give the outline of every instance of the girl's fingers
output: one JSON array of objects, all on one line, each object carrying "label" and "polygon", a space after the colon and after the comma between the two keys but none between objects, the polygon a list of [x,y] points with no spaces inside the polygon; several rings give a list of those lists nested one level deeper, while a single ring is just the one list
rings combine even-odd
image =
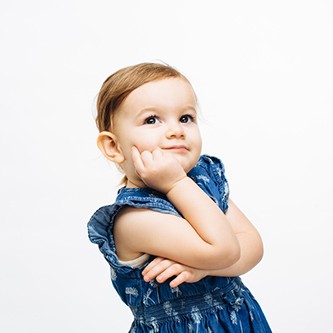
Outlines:
[{"label": "girl's fingers", "polygon": [[182,284],[182,283],[187,282],[187,279],[188,275],[186,271],[185,271],[181,273],[178,276],[170,282],[170,286],[171,288],[175,288]]},{"label": "girl's fingers", "polygon": [[182,265],[174,262],[172,262],[172,264],[159,272],[160,273],[156,274],[156,279],[159,283],[163,283],[164,282],[168,279],[174,276],[181,274],[185,269]]},{"label": "girl's fingers", "polygon": [[137,148],[134,145],[132,148],[132,157],[134,166],[138,173],[144,169],[144,165],[142,159],[141,160],[141,155]]},{"label": "girl's fingers", "polygon": [[152,154],[148,151],[143,151],[141,154],[141,158],[143,162],[144,165],[147,164],[151,163],[153,159],[152,156]]},{"label": "girl's fingers", "polygon": [[153,158],[154,160],[158,160],[162,158],[163,153],[161,149],[160,148],[156,148],[152,153]]},{"label": "girl's fingers", "polygon": [[153,279],[156,278],[158,282],[161,282],[165,280],[164,276],[169,276],[168,273],[169,268],[173,266],[176,263],[174,262],[166,259],[162,259],[161,261],[157,263],[151,268],[144,273],[143,273],[145,282],[148,282]]},{"label": "girl's fingers", "polygon": [[164,260],[164,258],[158,257],[157,257],[147,265],[142,272],[143,275],[147,274],[147,273],[162,261]]},{"label": "girl's fingers", "polygon": [[195,282],[193,274],[189,268],[183,265],[168,259],[157,257],[144,269],[142,273],[145,281],[148,282],[152,280],[152,279],[156,279],[158,283],[163,283],[170,278],[176,276],[170,283],[170,287],[174,288],[185,282]]}]

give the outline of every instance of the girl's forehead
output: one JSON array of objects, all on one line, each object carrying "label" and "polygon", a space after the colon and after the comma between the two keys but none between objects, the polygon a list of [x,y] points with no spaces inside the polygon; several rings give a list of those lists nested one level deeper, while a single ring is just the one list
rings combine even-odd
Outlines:
[{"label": "girl's forehead", "polygon": [[124,102],[131,103],[157,103],[155,104],[165,103],[166,104],[170,102],[176,103],[177,102],[182,103],[186,101],[186,103],[196,103],[196,96],[190,83],[186,80],[182,78],[167,78],[162,80],[152,81],[144,84],[132,91],[127,97]]}]

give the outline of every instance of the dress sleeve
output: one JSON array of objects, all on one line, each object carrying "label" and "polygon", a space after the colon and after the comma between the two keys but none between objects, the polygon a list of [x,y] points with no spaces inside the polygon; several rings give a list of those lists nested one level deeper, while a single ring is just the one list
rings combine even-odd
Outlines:
[{"label": "dress sleeve", "polygon": [[219,159],[215,157],[211,157],[212,161],[213,161],[212,165],[212,169],[214,174],[214,179],[218,186],[218,189],[220,193],[222,201],[226,203],[226,209],[228,208],[229,190],[229,185],[225,175],[225,168],[223,162]]},{"label": "dress sleeve", "polygon": [[228,207],[229,191],[229,187],[228,182],[225,175],[225,168],[223,162],[218,158],[213,156],[203,155],[199,161],[199,165],[204,169],[203,173],[206,173],[206,175],[209,180],[208,184],[206,191],[212,195],[217,201],[220,207],[224,213],[227,211]]},{"label": "dress sleeve", "polygon": [[108,262],[112,269],[118,273],[123,274],[127,274],[134,270],[130,266],[122,265],[119,261],[116,252],[115,244],[113,234],[113,229],[114,219],[121,207],[114,204],[114,205],[105,206],[100,208],[93,214],[88,223],[88,236],[91,242],[97,244],[100,250],[104,257]]}]

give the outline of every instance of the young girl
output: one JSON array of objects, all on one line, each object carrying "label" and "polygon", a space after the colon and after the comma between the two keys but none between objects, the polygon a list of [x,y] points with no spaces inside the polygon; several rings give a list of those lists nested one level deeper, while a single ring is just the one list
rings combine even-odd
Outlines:
[{"label": "young girl", "polygon": [[197,121],[197,99],[190,83],[181,73],[169,66],[153,63],[144,63],[118,70],[105,81],[98,96],[97,106],[98,146],[106,157],[117,165],[125,175],[124,186],[119,191],[115,203],[101,208],[95,212],[88,224],[89,237],[92,242],[96,243],[110,265],[112,283],[123,301],[131,308],[134,317],[130,332],[134,333],[145,332],[271,332],[261,308],[238,276],[253,268],[260,261],[263,252],[261,239],[255,228],[231,200],[222,162],[217,158],[201,154],[201,139]]}]

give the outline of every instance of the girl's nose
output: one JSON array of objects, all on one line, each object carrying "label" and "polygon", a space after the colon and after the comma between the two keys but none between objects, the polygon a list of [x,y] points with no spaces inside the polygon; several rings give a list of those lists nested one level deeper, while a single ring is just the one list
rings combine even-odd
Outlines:
[{"label": "girl's nose", "polygon": [[185,132],[183,127],[181,123],[177,122],[178,123],[173,123],[168,125],[168,127],[166,131],[166,137],[169,138],[174,138],[185,137]]}]

